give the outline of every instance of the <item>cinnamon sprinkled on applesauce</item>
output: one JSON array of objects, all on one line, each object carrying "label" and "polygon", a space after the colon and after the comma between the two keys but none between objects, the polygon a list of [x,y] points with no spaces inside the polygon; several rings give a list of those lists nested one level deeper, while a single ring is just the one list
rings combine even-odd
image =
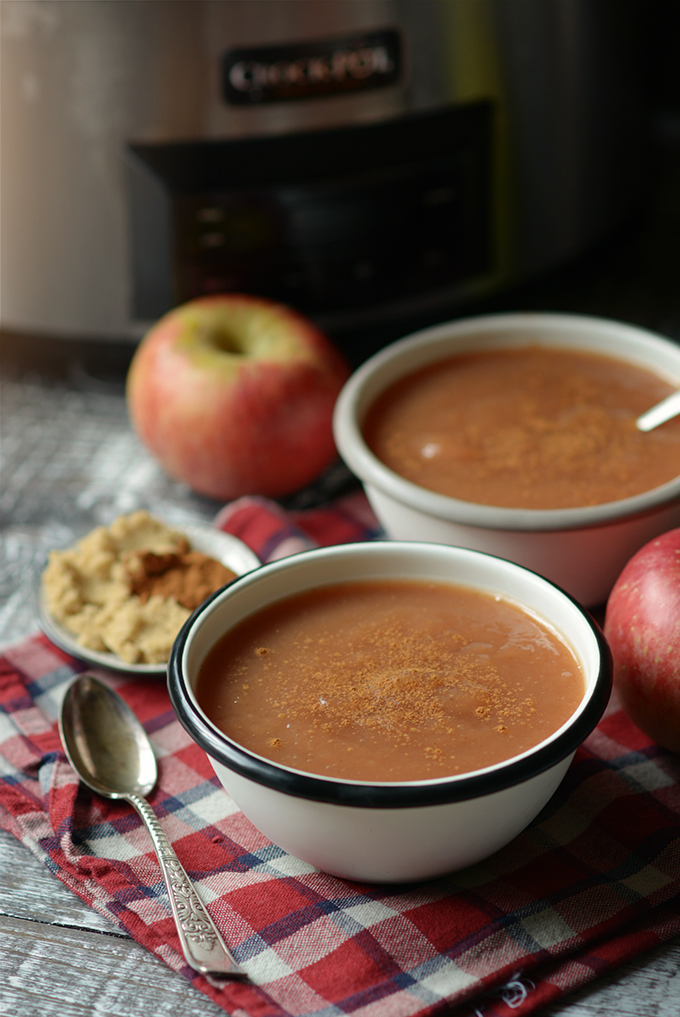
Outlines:
[{"label": "cinnamon sprinkled on applesauce", "polygon": [[197,684],[197,697],[206,712],[227,735],[254,751],[299,769],[332,776],[383,781],[424,779],[477,769],[514,755],[542,740],[568,718],[584,694],[582,672],[570,649],[549,627],[513,603],[478,591],[436,583],[376,580],[335,585],[293,596],[262,610],[225,635],[204,661]]},{"label": "cinnamon sprinkled on applesauce", "polygon": [[388,467],[418,485],[458,499],[481,504],[536,509],[572,508],[616,501],[654,488],[680,475],[680,418],[646,433],[637,430],[635,418],[671,392],[674,386],[651,371],[615,358],[579,350],[530,346],[461,353],[399,379],[376,399],[362,426],[367,445]]}]

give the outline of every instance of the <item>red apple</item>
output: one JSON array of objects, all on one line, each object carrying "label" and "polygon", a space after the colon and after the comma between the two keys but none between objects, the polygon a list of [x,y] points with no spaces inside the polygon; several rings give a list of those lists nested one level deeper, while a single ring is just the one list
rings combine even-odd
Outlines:
[{"label": "red apple", "polygon": [[330,340],[302,315],[283,305],[245,295],[233,294],[198,298],[175,308],[159,320],[144,337],[132,359],[127,380],[127,400],[131,420],[139,436],[171,477],[186,482],[195,492],[226,501],[248,493],[280,498],[309,484],[337,455],[332,434],[332,414],[337,395],[350,371],[343,357]]},{"label": "red apple", "polygon": [[650,541],[630,559],[612,589],[606,608],[604,632],[611,648],[614,665],[614,684],[623,707],[636,725],[660,745],[675,752],[680,752],[680,529],[674,529]]}]

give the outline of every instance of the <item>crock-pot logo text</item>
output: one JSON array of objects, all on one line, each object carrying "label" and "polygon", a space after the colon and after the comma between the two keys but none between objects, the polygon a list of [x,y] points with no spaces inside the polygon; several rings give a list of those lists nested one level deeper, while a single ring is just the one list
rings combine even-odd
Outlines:
[{"label": "crock-pot logo text", "polygon": [[398,31],[386,30],[342,38],[294,45],[229,50],[222,56],[222,89],[224,99],[233,106],[285,101],[372,89],[392,84],[399,78],[401,70],[401,46]]}]

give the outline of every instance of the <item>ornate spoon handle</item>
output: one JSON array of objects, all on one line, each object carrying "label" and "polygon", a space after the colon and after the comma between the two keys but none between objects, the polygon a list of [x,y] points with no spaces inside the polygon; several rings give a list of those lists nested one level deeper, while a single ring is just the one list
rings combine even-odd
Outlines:
[{"label": "ornate spoon handle", "polygon": [[226,946],[190,880],[146,799],[138,795],[132,794],[125,796],[139,814],[151,837],[165,881],[184,956],[188,964],[200,973],[244,978],[246,974],[237,963]]}]

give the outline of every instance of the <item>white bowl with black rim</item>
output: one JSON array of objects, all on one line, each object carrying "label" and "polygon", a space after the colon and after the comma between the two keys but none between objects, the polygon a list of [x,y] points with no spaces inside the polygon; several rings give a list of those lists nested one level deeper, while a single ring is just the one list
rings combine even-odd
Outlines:
[{"label": "white bowl with black rim", "polygon": [[650,539],[680,524],[680,476],[644,493],[601,504],[553,509],[515,508],[468,502],[414,484],[385,465],[368,446],[361,429],[371,405],[389,386],[413,372],[464,352],[534,345],[595,353],[625,361],[652,372],[680,389],[680,344],[640,327],[602,318],[555,313],[512,313],[464,318],[427,328],[397,341],[374,355],[355,371],[339,395],[334,411],[334,435],[340,456],[361,482],[387,537],[400,540],[423,540],[460,545],[504,557],[539,572],[569,592],[588,607],[602,605],[628,559]]},{"label": "white bowl with black rim", "polygon": [[[597,624],[574,599],[545,579],[511,562],[472,550],[429,543],[378,541],[335,546],[304,552],[267,565],[239,579],[198,608],[184,626],[174,644],[168,668],[168,688],[176,716],[197,744],[206,752],[222,784],[248,819],[275,844],[314,867],[347,879],[372,882],[408,882],[436,877],[480,861],[508,843],[530,823],[555,792],[577,749],[601,719],[611,691],[611,662],[608,647]],[[484,769],[436,779],[401,782],[373,782],[325,777],[280,765],[249,750],[226,736],[200,707],[195,691],[198,672],[208,653],[227,631],[265,606],[293,594],[331,584],[371,579],[409,579],[458,584],[512,600],[560,634],[575,654],[583,671],[585,688],[582,699],[565,724],[530,750]]]}]

